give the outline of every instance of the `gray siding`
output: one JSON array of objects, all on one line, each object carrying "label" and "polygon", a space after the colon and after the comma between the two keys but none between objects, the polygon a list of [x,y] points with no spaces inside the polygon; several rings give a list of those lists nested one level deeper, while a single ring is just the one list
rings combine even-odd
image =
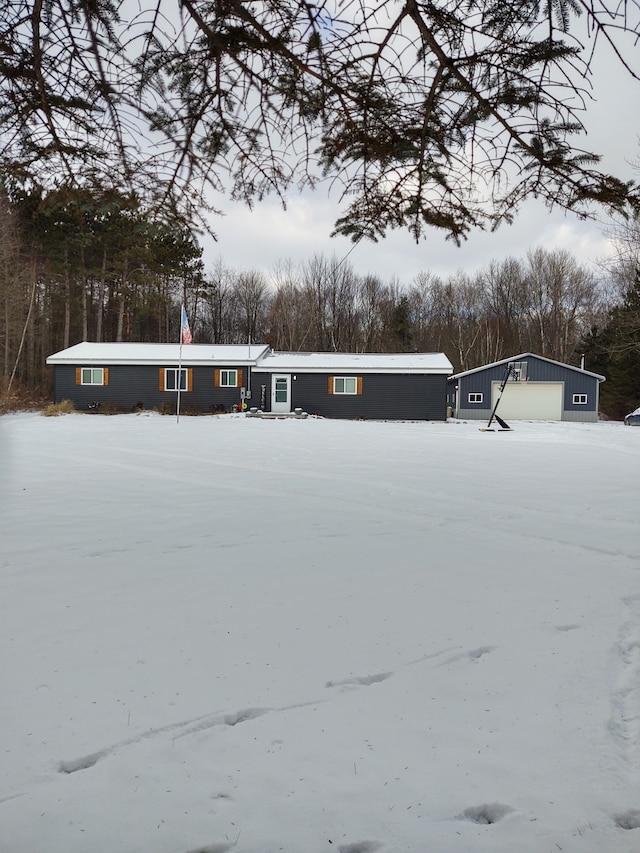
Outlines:
[{"label": "gray siding", "polygon": [[[328,392],[329,375],[357,375],[353,372],[312,374],[291,373],[291,408],[301,408],[311,414],[316,414],[330,418],[402,420],[446,420],[446,387],[447,377],[443,375],[382,374],[362,374],[362,395],[333,395]],[[253,391],[251,405],[270,410],[271,392],[271,373],[254,372],[252,385]],[[265,406],[261,406],[261,393],[265,385]]]},{"label": "gray siding", "polygon": [[[159,369],[164,365],[99,365],[109,368],[109,384],[105,386],[84,386],[76,384],[76,367],[71,365],[54,365],[54,401],[59,402],[64,399],[69,399],[80,409],[88,409],[90,404],[97,402],[103,405],[109,405],[123,411],[130,411],[139,406],[146,409],[162,409],[172,411],[176,409],[177,395],[175,391],[161,391],[159,387]],[[214,386],[214,367],[193,367],[193,391],[181,391],[181,411],[187,411],[191,407],[203,412],[212,412],[218,405],[229,411],[231,406],[240,402],[240,388],[222,388]],[[247,368],[234,365],[226,365],[221,369],[242,369],[244,384],[247,380]],[[166,364],[166,368],[176,368],[175,364]]]},{"label": "gray siding", "polygon": [[[470,409],[467,408],[463,409],[459,409],[458,412],[457,417],[462,420],[483,420],[488,421],[491,414],[491,409],[480,408],[476,409]],[[500,414],[499,410],[497,414]]]},{"label": "gray siding", "polygon": [[[550,363],[534,356],[528,356],[521,360],[527,362],[527,382],[564,382],[563,420],[581,422],[592,422],[597,420],[599,385],[598,379],[564,366]],[[450,379],[449,383],[453,385],[458,384],[458,417],[468,419],[484,419],[490,413],[492,384],[503,380],[506,368],[506,362],[476,372],[468,376],[463,376],[456,380]],[[483,393],[483,402],[475,404],[468,402],[468,394],[475,392]],[[587,394],[587,405],[573,403],[573,394]]]},{"label": "gray siding", "polygon": [[[567,422],[584,423],[592,423],[597,421],[597,413],[589,410],[583,411],[572,410],[570,411],[563,411],[562,420]],[[581,409],[586,409],[583,405]]]},{"label": "gray siding", "polygon": [[[348,418],[428,420],[446,420],[446,375],[397,375],[385,374],[363,375],[361,395],[329,395],[327,374],[293,374],[291,384],[291,409],[299,407],[311,413],[333,418]],[[109,384],[105,386],[84,386],[76,384],[76,365],[59,365],[54,367],[54,401],[69,399],[81,410],[86,410],[95,402],[124,411],[130,411],[137,407],[175,411],[177,394],[159,390],[159,365],[104,365],[99,366],[109,368]],[[214,367],[192,367],[193,390],[181,392],[181,411],[192,409],[209,412],[220,406],[226,411],[240,402],[240,388],[220,388],[214,386]],[[226,364],[225,368],[243,370],[243,383],[252,393],[249,404],[270,411],[271,389],[271,373],[253,373],[249,376],[247,367]]]}]

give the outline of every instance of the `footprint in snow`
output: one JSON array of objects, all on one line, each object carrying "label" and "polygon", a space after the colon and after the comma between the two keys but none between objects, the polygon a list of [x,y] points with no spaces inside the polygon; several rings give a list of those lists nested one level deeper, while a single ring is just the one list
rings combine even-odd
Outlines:
[{"label": "footprint in snow", "polygon": [[336,681],[327,681],[325,685],[326,688],[355,686],[369,686],[373,684],[382,682],[390,678],[394,674],[391,672],[384,672],[367,676],[359,677],[353,677]]},{"label": "footprint in snow", "polygon": [[514,810],[509,806],[497,802],[483,804],[479,806],[466,808],[458,818],[463,819],[478,824],[486,825],[496,823]]},{"label": "footprint in snow", "polygon": [[350,843],[339,845],[338,849],[339,853],[374,853],[382,847],[382,843],[375,841],[360,841],[358,842]]},{"label": "footprint in snow", "polygon": [[640,809],[631,809],[614,816],[614,823],[620,828],[624,830],[629,830],[640,829]]}]

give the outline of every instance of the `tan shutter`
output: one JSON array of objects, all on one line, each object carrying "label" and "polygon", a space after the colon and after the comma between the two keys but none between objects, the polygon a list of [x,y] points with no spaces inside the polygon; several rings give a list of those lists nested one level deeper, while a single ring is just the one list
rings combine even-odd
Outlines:
[{"label": "tan shutter", "polygon": [[165,389],[165,369],[160,367],[159,372],[159,390],[164,391]]},{"label": "tan shutter", "polygon": [[357,379],[357,394],[360,395],[362,394],[362,376],[358,376]]},{"label": "tan shutter", "polygon": [[237,372],[237,387],[242,387],[243,381],[243,372],[240,368]]},{"label": "tan shutter", "polygon": [[81,384],[81,380],[82,368],[78,367],[76,369],[76,384],[79,385]]},{"label": "tan shutter", "polygon": [[328,394],[332,395],[334,392],[334,377],[329,375],[328,380]]},{"label": "tan shutter", "polygon": [[215,368],[214,373],[214,386],[216,387],[220,387],[220,370]]},{"label": "tan shutter", "polygon": [[108,386],[109,384],[109,368],[104,368],[103,371],[103,385]]},{"label": "tan shutter", "polygon": [[187,391],[192,391],[193,389],[193,369],[188,367],[187,372]]}]

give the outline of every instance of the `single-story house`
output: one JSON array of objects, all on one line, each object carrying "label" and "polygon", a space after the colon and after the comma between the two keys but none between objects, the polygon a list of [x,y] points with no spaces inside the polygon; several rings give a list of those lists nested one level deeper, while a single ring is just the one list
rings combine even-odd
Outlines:
[{"label": "single-story house", "polygon": [[245,402],[247,406],[274,413],[287,413],[297,408],[328,417],[418,420],[446,420],[446,383],[454,367],[442,353],[391,354],[275,353],[266,345],[184,345],[181,350],[179,344],[107,343],[83,342],[50,356],[46,362],[53,367],[54,402],[69,399],[79,408],[111,407],[125,412],[137,408],[175,410],[179,382],[181,411],[196,410],[204,412],[229,411]]},{"label": "single-story house", "polygon": [[500,388],[510,365],[511,369],[496,413],[505,420],[540,420],[586,422],[596,422],[598,417],[599,384],[605,380],[604,376],[531,353],[524,353],[450,376],[448,380],[447,402],[454,416],[461,419],[488,420],[500,392]]}]

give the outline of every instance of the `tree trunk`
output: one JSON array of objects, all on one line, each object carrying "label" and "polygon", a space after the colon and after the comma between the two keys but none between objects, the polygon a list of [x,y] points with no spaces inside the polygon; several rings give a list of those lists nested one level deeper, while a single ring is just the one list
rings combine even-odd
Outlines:
[{"label": "tree trunk", "polygon": [[107,251],[104,247],[101,271],[101,277],[99,287],[96,314],[96,333],[95,338],[97,342],[102,342],[103,332],[103,323],[104,301],[106,282],[106,273]]}]

